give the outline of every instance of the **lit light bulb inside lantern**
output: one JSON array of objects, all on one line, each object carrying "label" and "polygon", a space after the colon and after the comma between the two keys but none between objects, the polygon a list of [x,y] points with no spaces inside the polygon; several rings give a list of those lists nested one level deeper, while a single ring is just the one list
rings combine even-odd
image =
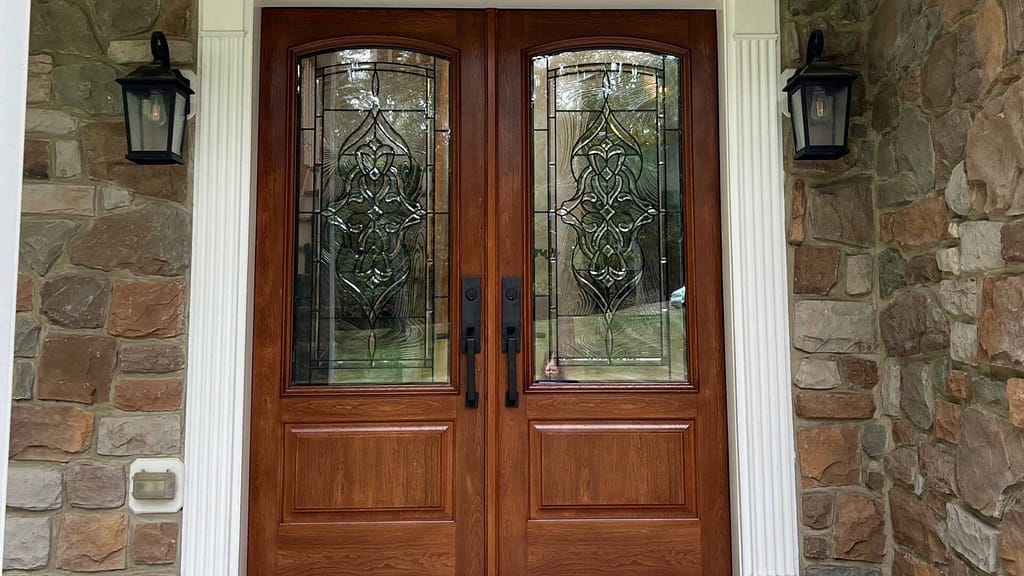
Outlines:
[{"label": "lit light bulb inside lantern", "polygon": [[154,126],[164,126],[167,122],[167,117],[166,106],[163,95],[159,92],[153,91],[149,98],[143,101],[143,110],[146,121]]},{"label": "lit light bulb inside lantern", "polygon": [[818,87],[814,89],[811,101],[811,120],[818,123],[825,122],[831,115],[831,109],[830,100],[823,88]]}]

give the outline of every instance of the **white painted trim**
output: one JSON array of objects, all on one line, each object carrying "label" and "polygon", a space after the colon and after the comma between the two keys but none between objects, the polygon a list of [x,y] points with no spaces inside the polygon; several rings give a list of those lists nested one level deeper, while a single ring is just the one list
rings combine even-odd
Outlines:
[{"label": "white painted trim", "polygon": [[188,373],[185,443],[186,464],[183,490],[187,493],[183,515],[181,573],[190,576],[235,576],[244,575],[248,476],[248,441],[252,257],[253,251],[253,119],[252,36],[241,29],[200,33],[197,133],[195,161]]},{"label": "white painted trim", "polygon": [[[723,203],[726,324],[729,389],[731,470],[735,571],[740,576],[795,576],[799,571],[795,461],[790,386],[788,291],[782,158],[778,111],[779,51],[777,1],[769,0],[683,0],[513,0],[509,1],[465,0],[266,0],[261,6],[519,7],[574,8],[708,8],[720,11]],[[257,92],[254,57],[259,17],[252,0],[201,0],[199,63],[201,109],[196,151],[195,202],[186,430],[186,497],[182,552],[182,576],[244,575],[247,490],[247,436],[253,229],[254,106]]]},{"label": "white painted trim", "polygon": [[0,5],[0,70],[4,70],[6,86],[0,92],[0,206],[4,207],[0,212],[0,454],[4,455],[0,460],[0,552],[3,548],[4,539],[8,461],[12,399],[13,358],[20,229],[20,213],[22,185],[30,14],[30,0],[4,0]]}]

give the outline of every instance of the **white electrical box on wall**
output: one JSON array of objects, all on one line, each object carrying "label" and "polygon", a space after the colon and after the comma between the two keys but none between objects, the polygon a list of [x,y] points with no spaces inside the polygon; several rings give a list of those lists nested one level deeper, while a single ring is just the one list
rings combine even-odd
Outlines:
[{"label": "white electrical box on wall", "polygon": [[127,490],[129,507],[135,514],[158,514],[175,513],[181,509],[183,504],[183,462],[177,458],[141,458],[133,461],[129,468],[128,485]]}]

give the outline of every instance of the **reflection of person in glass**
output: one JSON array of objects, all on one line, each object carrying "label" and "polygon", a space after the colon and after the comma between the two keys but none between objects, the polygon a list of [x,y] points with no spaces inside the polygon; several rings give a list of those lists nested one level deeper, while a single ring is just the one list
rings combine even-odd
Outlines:
[{"label": "reflection of person in glass", "polygon": [[544,378],[539,381],[543,382],[575,383],[578,380],[565,379],[563,376],[562,369],[559,363],[557,355],[553,353],[549,355],[549,357],[544,368]]}]

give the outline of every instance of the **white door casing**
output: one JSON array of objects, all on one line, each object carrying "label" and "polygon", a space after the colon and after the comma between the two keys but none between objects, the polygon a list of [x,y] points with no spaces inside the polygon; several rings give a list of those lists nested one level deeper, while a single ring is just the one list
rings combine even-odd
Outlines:
[{"label": "white door casing", "polygon": [[[13,359],[16,313],[16,297],[19,251],[20,213],[21,197],[25,124],[29,33],[30,0],[4,0],[0,5],[0,68],[7,76],[4,89],[0,91],[0,206],[4,207],[0,212],[0,454],[7,455],[9,449],[12,397]],[[0,512],[6,510],[6,502],[8,462],[6,456],[0,459]],[[5,514],[0,514],[0,550],[4,550]]]},{"label": "white door casing", "polygon": [[[365,6],[479,8],[609,8],[715,9],[719,14],[725,300],[734,572],[741,576],[796,576],[799,572],[796,470],[790,390],[789,312],[782,155],[780,130],[778,5],[776,0],[522,0],[518,1],[454,0],[268,0],[200,0],[198,111],[196,139],[185,451],[186,465],[181,571],[183,576],[243,576],[245,569],[249,396],[254,222],[256,70],[259,6]],[[0,424],[0,440],[6,440],[7,427]]]}]

